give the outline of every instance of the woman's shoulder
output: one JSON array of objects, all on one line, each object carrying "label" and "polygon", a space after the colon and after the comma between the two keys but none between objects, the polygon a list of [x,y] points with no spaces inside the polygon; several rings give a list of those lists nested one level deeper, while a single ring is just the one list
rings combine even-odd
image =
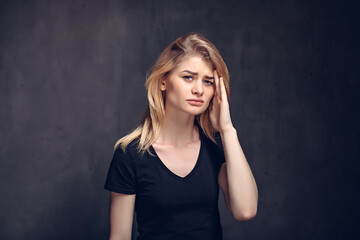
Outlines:
[{"label": "woman's shoulder", "polygon": [[138,145],[140,137],[134,138],[131,142],[126,145],[124,149],[123,148],[122,143],[117,146],[114,152],[114,155],[116,155],[130,159],[139,159],[139,158],[141,154],[138,149]]},{"label": "woman's shoulder", "polygon": [[200,135],[200,138],[215,145],[219,145],[223,142],[221,142],[221,137],[220,132],[215,132],[214,136],[213,137],[216,143],[213,142],[210,138],[211,137],[207,137],[203,130],[200,128],[199,127],[200,133],[199,131]]},{"label": "woman's shoulder", "polygon": [[220,132],[216,132],[214,138],[216,142],[218,145],[222,145],[222,142]]},{"label": "woman's shoulder", "polygon": [[205,136],[205,133],[203,136],[203,140],[204,138],[205,142],[209,149],[212,149],[214,151],[223,151],[223,149],[221,137],[220,132],[216,132],[213,138],[214,138],[215,142],[210,139],[210,138]]}]

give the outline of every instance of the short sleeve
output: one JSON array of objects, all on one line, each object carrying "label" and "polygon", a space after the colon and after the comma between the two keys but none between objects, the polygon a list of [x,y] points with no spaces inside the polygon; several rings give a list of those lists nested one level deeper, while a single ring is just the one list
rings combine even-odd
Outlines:
[{"label": "short sleeve", "polygon": [[134,163],[128,151],[123,152],[119,146],[115,151],[109,168],[104,188],[110,191],[125,194],[136,194],[136,179],[135,174]]}]

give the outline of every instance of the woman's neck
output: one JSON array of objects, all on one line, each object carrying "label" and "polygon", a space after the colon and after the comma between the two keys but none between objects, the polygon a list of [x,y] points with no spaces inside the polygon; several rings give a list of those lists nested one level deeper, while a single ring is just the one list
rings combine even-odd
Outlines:
[{"label": "woman's neck", "polygon": [[159,135],[155,142],[156,144],[163,145],[172,145],[175,147],[183,147],[189,144],[199,141],[200,138],[198,128],[194,123],[195,115],[184,115],[178,116],[167,114],[164,118]]}]

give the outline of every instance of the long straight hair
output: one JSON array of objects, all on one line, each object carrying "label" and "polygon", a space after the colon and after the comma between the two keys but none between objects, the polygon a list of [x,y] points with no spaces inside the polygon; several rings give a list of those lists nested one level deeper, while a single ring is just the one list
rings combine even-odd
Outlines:
[{"label": "long straight hair", "polygon": [[[227,67],[218,50],[206,37],[198,33],[190,33],[178,38],[167,47],[166,47],[150,70],[146,80],[145,86],[147,90],[148,105],[144,110],[141,122],[132,132],[119,139],[115,144],[114,151],[120,146],[124,152],[128,144],[137,138],[137,150],[143,154],[146,150],[149,154],[153,155],[150,151],[150,146],[154,143],[158,136],[164,119],[165,113],[164,102],[165,104],[165,91],[160,90],[161,81],[167,77],[182,61],[186,56],[200,56],[204,61],[209,62],[223,79],[228,99],[230,95],[229,86],[229,75]],[[209,107],[202,113],[195,116],[195,124],[201,127],[205,135],[215,143],[215,138],[216,131],[211,124],[209,116]]]}]

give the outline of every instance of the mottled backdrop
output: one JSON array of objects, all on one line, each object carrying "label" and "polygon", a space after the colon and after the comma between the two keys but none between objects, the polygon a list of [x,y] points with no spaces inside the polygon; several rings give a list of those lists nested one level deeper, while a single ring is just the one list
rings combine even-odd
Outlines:
[{"label": "mottled backdrop", "polygon": [[109,192],[103,188],[115,141],[136,127],[147,102],[144,84],[146,73],[163,49],[177,37],[191,31],[201,32],[217,46],[228,65],[231,77],[231,115],[241,143],[254,174],[259,188],[259,204],[257,217],[247,222],[237,222],[230,216],[221,195],[219,199],[224,239],[354,239],[359,218],[357,214],[358,184],[356,177],[359,157],[358,99],[359,76],[358,65],[359,37],[355,1],[268,1],[258,0],[236,1],[114,1],[107,0],[77,1],[33,1],[1,0],[0,5],[0,195],[0,239],[62,239],[107,239],[109,224]]}]

